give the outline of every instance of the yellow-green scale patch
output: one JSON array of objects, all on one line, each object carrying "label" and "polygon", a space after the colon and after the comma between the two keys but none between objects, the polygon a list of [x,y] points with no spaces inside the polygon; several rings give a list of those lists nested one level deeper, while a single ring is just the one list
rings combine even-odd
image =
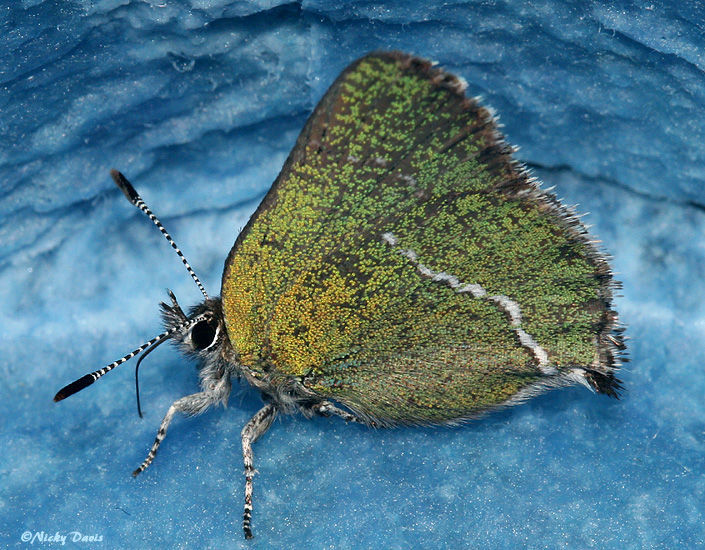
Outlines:
[{"label": "yellow-green scale patch", "polygon": [[507,313],[495,303],[457,292],[447,284],[424,277],[415,264],[381,239],[388,232],[399,238],[399,249],[412,249],[427,268],[454,276],[463,282],[482,285],[488,293],[506,296],[521,306],[522,327],[545,349],[555,366],[589,365],[595,358],[595,338],[605,313],[599,302],[600,283],[583,243],[568,234],[555,213],[532,201],[513,198],[500,187],[517,175],[496,143],[493,123],[486,112],[451,89],[431,83],[429,67],[405,67],[399,58],[385,54],[368,56],[340,76],[314,112],[276,183],[236,243],[225,267],[222,295],[228,337],[243,364],[274,381],[293,377],[320,395],[335,398],[365,415],[388,421],[432,422],[467,416],[500,403],[543,376],[533,351],[521,345]]},{"label": "yellow-green scale patch", "polygon": [[[440,421],[451,417],[466,416],[507,399],[520,388],[540,378],[531,353],[517,343],[515,335],[504,314],[493,304],[458,292],[422,277],[410,262],[381,243],[365,251],[376,260],[368,277],[350,277],[332,293],[346,289],[353,298],[340,303],[316,301],[324,291],[312,280],[290,295],[275,331],[277,357],[288,357],[313,341],[318,345],[311,353],[304,353],[303,358],[318,357],[313,365],[303,364],[306,386],[324,395],[328,395],[378,418],[388,420]],[[316,335],[329,334],[333,337],[319,340],[297,330],[301,323],[314,323]],[[323,274],[327,281],[340,281],[334,274],[336,266],[328,266],[309,276],[316,281]],[[439,392],[433,380],[443,380],[443,391]],[[316,352],[322,350],[333,360],[323,360]],[[355,252],[350,249],[348,258],[355,259]],[[373,387],[380,391],[371,394],[367,391]],[[452,363],[445,362],[451,356],[456,360]]]},{"label": "yellow-green scale patch", "polygon": [[[367,222],[379,214],[381,203],[403,208],[402,202],[412,200],[407,189],[379,184],[380,174],[388,171],[386,166],[377,164],[377,159],[386,159],[404,149],[406,154],[413,152],[417,142],[414,138],[423,137],[433,129],[418,132],[434,122],[436,110],[442,109],[450,94],[444,90],[433,90],[431,84],[412,75],[401,77],[397,66],[371,57],[368,63],[363,62],[340,83],[340,114],[336,113],[332,121],[324,121],[329,130],[325,139],[309,141],[305,157],[292,168],[285,191],[276,194],[277,211],[263,213],[238,251],[240,258],[250,254],[255,261],[266,268],[260,272],[236,274],[236,264],[231,269],[235,279],[246,284],[235,291],[242,295],[249,286],[251,295],[241,313],[251,318],[251,303],[260,303],[254,324],[257,328],[244,337],[236,337],[244,354],[256,354],[266,347],[266,313],[298,270],[304,269],[307,264],[318,262],[324,253],[352,231],[367,230]],[[346,143],[346,148],[318,151],[329,140]],[[380,148],[371,149],[371,136],[383,141]],[[389,112],[407,114],[389,118]],[[396,137],[392,136],[394,127],[399,127]],[[285,269],[289,277],[280,277]],[[408,111],[414,105],[419,111]],[[335,116],[341,116],[345,119],[339,122]]]}]

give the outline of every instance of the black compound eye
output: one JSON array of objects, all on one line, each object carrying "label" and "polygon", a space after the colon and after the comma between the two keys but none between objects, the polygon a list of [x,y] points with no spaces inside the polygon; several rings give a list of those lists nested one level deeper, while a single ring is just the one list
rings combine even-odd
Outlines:
[{"label": "black compound eye", "polygon": [[191,332],[191,341],[195,350],[199,351],[207,348],[213,344],[216,336],[216,328],[214,324],[212,325],[206,321],[199,321],[193,328]]}]

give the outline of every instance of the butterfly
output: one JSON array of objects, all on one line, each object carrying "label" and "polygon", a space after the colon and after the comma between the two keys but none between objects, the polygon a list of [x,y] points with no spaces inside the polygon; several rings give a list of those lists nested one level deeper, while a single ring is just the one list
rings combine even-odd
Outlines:
[{"label": "butterfly", "polygon": [[492,112],[465,94],[465,82],[424,60],[401,52],[374,52],[354,62],[337,78],[308,119],[279,176],[235,242],[225,262],[220,297],[211,298],[169,234],[122,173],[113,170],[112,177],[128,199],[155,223],[179,255],[205,298],[186,314],[170,291],[171,304],[160,304],[166,330],[123,358],[64,387],[55,397],[56,402],[82,389],[140,352],[140,361],[159,344],[170,339],[199,361],[200,392],[177,399],[167,412],[145,461],[132,474],[140,474],[152,461],[176,412],[191,415],[228,400],[233,378],[243,378],[262,393],[265,403],[241,431],[246,486],[243,525],[245,537],[252,538],[253,444],[280,414],[335,416],[372,426],[455,424],[522,401],[549,388],[579,384],[616,398],[622,386],[615,373],[624,358],[623,330],[611,305],[615,283],[607,260],[574,213],[541,187],[512,156],[514,150],[504,142]]}]

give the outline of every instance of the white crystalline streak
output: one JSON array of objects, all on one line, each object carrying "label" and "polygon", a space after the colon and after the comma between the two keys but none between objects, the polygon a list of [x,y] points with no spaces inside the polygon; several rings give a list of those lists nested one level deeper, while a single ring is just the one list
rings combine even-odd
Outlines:
[{"label": "white crystalline streak", "polygon": [[[510,318],[511,324],[522,345],[531,351],[537,360],[542,373],[549,375],[557,374],[558,370],[550,364],[546,351],[521,326],[522,319],[520,305],[505,295],[496,295],[488,296],[487,292],[481,285],[474,283],[464,283],[454,276],[443,272],[435,272],[420,262],[417,253],[410,249],[399,248],[398,253],[408,258],[422,275],[436,282],[445,283],[458,293],[468,293],[477,298],[483,298],[495,302]],[[394,248],[398,247],[398,238],[391,232],[382,233],[382,240]]]}]

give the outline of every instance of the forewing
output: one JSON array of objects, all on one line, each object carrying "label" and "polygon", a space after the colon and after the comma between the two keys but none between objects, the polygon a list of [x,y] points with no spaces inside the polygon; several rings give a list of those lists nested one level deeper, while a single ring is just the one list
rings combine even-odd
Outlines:
[{"label": "forewing", "polygon": [[488,111],[464,96],[462,82],[421,60],[399,53],[370,54],[349,67],[330,88],[307,123],[280,176],[236,242],[225,266],[222,295],[228,335],[243,364],[273,382],[295,379],[311,392],[338,400],[364,416],[383,422],[438,422],[467,417],[507,401],[550,378],[555,381],[578,366],[610,374],[614,363],[614,347],[610,342],[615,321],[609,307],[611,279],[608,266],[588,241],[582,226],[551,197],[542,193],[514,163]]}]

